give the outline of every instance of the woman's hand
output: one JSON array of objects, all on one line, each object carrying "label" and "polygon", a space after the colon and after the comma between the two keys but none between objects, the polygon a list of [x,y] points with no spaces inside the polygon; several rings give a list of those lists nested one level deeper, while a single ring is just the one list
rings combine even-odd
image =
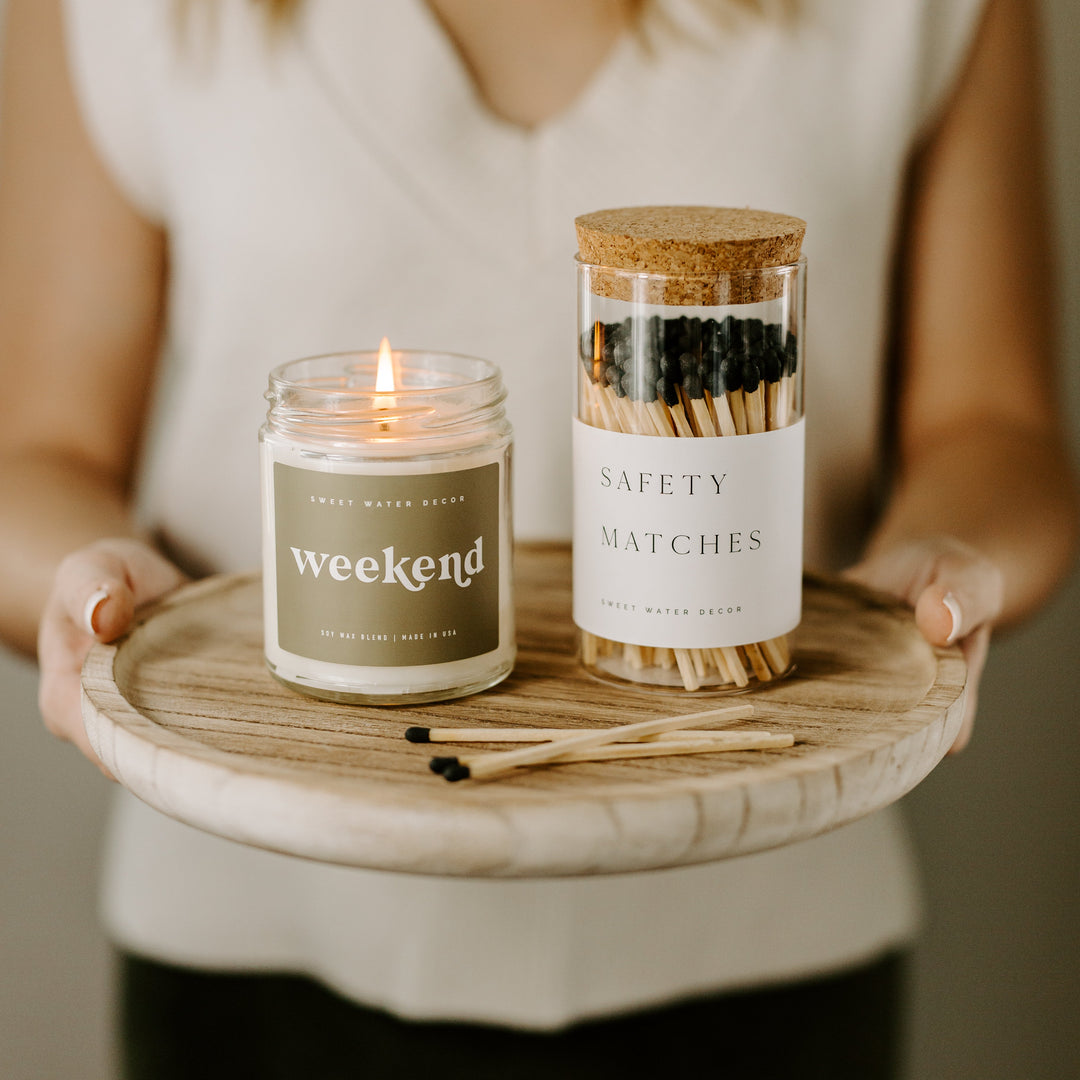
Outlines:
[{"label": "woman's hand", "polygon": [[896,595],[914,609],[916,624],[927,641],[936,646],[960,643],[968,668],[963,724],[949,753],[963,749],[970,739],[976,710],[978,685],[986,661],[992,627],[1003,611],[1004,575],[994,563],[967,544],[946,536],[905,542],[877,550],[847,572],[846,576],[864,585]]},{"label": "woman's hand", "polygon": [[913,157],[897,250],[896,326],[888,345],[895,350],[895,392],[888,397],[894,436],[888,451],[888,496],[863,561],[849,572],[854,579],[899,596],[912,607],[921,633],[936,646],[958,641],[969,664],[965,718],[953,749],[961,749],[970,737],[978,684],[993,625],[1012,624],[1038,610],[1070,567],[1077,540],[1077,498],[1064,431],[1055,362],[1057,356],[1053,240],[1045,175],[1037,5],[1031,0],[992,0],[955,86]]},{"label": "woman's hand", "polygon": [[40,668],[39,704],[46,727],[58,737],[72,742],[111,779],[89,743],[81,717],[81,667],[94,641],[109,642],[122,635],[131,623],[136,608],[186,581],[184,574],[149,545],[133,539],[108,539],[97,541],[70,554],[60,563],[41,620],[38,635],[38,656]]}]

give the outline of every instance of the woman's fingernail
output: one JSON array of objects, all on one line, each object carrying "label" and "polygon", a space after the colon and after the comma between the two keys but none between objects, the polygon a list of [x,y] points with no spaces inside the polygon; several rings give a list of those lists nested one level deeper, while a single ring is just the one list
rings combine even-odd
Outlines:
[{"label": "woman's fingernail", "polygon": [[96,635],[97,631],[94,625],[94,617],[101,604],[109,597],[109,590],[103,587],[95,591],[88,599],[84,608],[83,619],[84,628],[92,635]]},{"label": "woman's fingernail", "polygon": [[952,618],[952,627],[946,639],[946,644],[952,644],[958,637],[960,633],[962,621],[960,605],[957,599],[953,593],[949,592],[944,596],[942,601],[944,605],[949,611]]}]

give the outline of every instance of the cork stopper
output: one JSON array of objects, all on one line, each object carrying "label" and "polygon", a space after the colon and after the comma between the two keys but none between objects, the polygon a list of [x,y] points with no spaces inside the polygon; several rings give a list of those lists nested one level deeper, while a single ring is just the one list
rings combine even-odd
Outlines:
[{"label": "cork stopper", "polygon": [[[599,295],[674,305],[713,305],[743,303],[774,298],[783,288],[773,269],[798,261],[806,225],[801,219],[788,215],[752,209],[691,206],[646,206],[603,210],[580,216],[575,221],[581,260],[598,268],[591,275],[591,290]],[[643,282],[630,274],[657,274],[655,281]]]}]

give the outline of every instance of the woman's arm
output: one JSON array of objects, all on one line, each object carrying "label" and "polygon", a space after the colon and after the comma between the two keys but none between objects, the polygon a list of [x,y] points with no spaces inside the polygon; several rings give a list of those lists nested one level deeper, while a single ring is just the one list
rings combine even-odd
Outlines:
[{"label": "woman's arm", "polygon": [[901,351],[895,490],[855,577],[903,595],[914,605],[919,626],[932,643],[964,639],[976,682],[992,626],[1031,613],[1069,568],[1077,538],[1077,497],[1063,433],[1055,371],[1054,240],[1047,212],[1036,7],[1030,0],[992,0],[968,65],[948,109],[916,163],[908,229],[903,252]]},{"label": "woman's arm", "polygon": [[[180,575],[137,538],[128,499],[158,344],[166,261],[164,234],[137,214],[103,169],[81,124],[67,71],[59,0],[8,0],[0,133],[0,507],[0,638],[29,653],[37,640],[42,668],[42,707],[51,729],[87,749],[78,709],[78,668],[92,640],[84,618],[89,597],[105,589],[114,601],[100,606],[93,618],[101,637],[121,632],[135,604],[177,582]],[[104,538],[124,538],[90,548]]]}]

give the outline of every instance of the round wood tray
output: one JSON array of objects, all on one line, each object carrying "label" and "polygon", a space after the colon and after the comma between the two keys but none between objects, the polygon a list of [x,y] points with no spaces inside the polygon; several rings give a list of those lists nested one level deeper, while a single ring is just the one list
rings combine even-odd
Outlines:
[{"label": "round wood tray", "polygon": [[783,750],[573,764],[527,769],[487,782],[448,783],[428,770],[431,754],[458,751],[405,741],[407,726],[573,726],[622,723],[711,707],[700,699],[616,689],[588,678],[577,664],[570,615],[570,558],[564,547],[519,548],[516,559],[519,657],[514,674],[497,688],[454,702],[408,707],[342,706],[309,699],[277,683],[263,666],[260,588],[257,575],[215,577],[183,588],[141,614],[133,630],[116,644],[94,646],[83,669],[84,718],[92,744],[117,780],[153,807],[192,825],[241,842],[326,861],[372,868],[445,875],[516,877],[620,872],[705,862],[777,846],[824,832],[891,803],[916,785],[942,758],[960,726],[966,669],[958,648],[934,649],[919,636],[909,612],[893,602],[846,583],[806,580],[803,622],[794,636],[796,671],[750,696],[756,715],[741,724],[795,732],[796,746]]}]

